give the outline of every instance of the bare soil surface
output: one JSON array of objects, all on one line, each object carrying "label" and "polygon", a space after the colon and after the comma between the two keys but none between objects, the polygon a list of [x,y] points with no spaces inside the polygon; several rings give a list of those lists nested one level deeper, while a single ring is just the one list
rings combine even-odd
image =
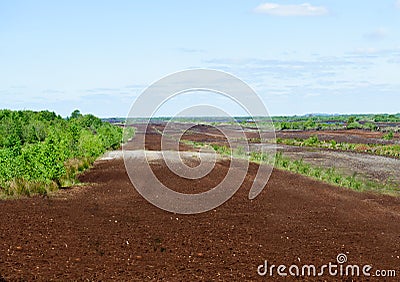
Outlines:
[{"label": "bare soil surface", "polygon": [[[257,267],[266,260],[271,264],[299,265],[308,264],[322,265],[336,262],[336,256],[340,253],[346,254],[349,264],[372,265],[373,270],[397,270],[397,277],[381,280],[374,277],[300,277],[291,280],[308,281],[397,281],[400,274],[400,198],[368,193],[360,193],[331,186],[288,172],[274,170],[270,180],[261,194],[253,200],[248,200],[248,193],[257,170],[257,165],[251,164],[244,182],[238,192],[228,201],[214,210],[196,215],[181,215],[169,213],[150,204],[136,192],[127,175],[123,161],[119,159],[97,161],[93,168],[81,176],[81,181],[89,184],[62,191],[50,197],[0,201],[0,280],[10,281],[51,280],[182,281],[283,281],[278,275],[261,277],[257,274]],[[152,163],[153,171],[162,182],[182,192],[204,191],[216,185],[227,174],[230,162],[221,159],[210,174],[201,181],[184,179],[173,174],[162,161]],[[159,150],[160,135],[150,131],[146,139],[146,150]],[[134,140],[129,145],[132,151],[136,149]]]},{"label": "bare soil surface", "polygon": [[335,151],[327,149],[283,145],[279,145],[278,150],[283,152],[284,155],[297,160],[303,159],[303,161],[314,165],[326,168],[334,167],[344,174],[350,176],[356,174],[370,180],[381,182],[390,181],[400,187],[400,176],[399,172],[400,168],[400,159],[368,154],[359,153],[348,151]]},{"label": "bare soil surface", "polygon": [[309,131],[277,131],[275,135],[279,138],[293,138],[306,139],[312,136],[317,136],[321,140],[327,141],[334,140],[337,142],[342,142],[362,144],[393,144],[400,143],[400,134],[396,133],[392,140],[383,140],[384,133],[375,131],[357,130],[329,130],[319,131],[311,130]]},{"label": "bare soil surface", "polygon": [[[322,148],[302,147],[279,144],[277,150],[283,152],[285,156],[298,160],[302,159],[306,162],[314,165],[326,168],[334,167],[343,174],[350,176],[356,174],[368,180],[383,182],[389,182],[400,187],[400,160],[393,158],[349,151],[345,151],[333,150]],[[389,141],[382,139],[383,133],[360,130],[338,130],[336,131],[276,131],[276,137],[285,138],[296,138],[305,139],[315,135],[321,140],[335,140],[338,142],[344,142],[368,144],[370,143],[379,144],[393,144],[398,141],[396,139]],[[211,138],[207,135],[200,134],[207,128],[205,127],[191,129],[188,134],[183,135],[183,139],[193,141],[200,141],[223,145],[229,145],[223,137],[222,133],[217,131],[213,133],[215,137]],[[252,130],[245,132],[248,138],[256,138],[260,136]],[[257,147],[257,142],[251,146]],[[161,125],[158,129],[162,130]]]}]

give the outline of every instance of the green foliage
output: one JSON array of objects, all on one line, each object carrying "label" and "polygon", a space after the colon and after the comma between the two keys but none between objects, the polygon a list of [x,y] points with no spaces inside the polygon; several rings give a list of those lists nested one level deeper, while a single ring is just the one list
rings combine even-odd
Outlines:
[{"label": "green foliage", "polygon": [[54,113],[46,111],[38,112],[0,110],[0,192],[7,195],[14,195],[19,194],[28,195],[37,193],[45,194],[55,187],[60,187],[67,183],[75,183],[74,179],[82,167],[70,170],[70,159],[85,163],[84,167],[89,167],[91,162],[108,149],[119,147],[122,139],[122,129],[103,122],[98,118],[92,115],[83,115],[77,110],[72,113],[70,118],[65,120]]},{"label": "green foliage", "polygon": [[353,116],[349,117],[349,118],[347,122],[349,124],[356,122],[356,117]]},{"label": "green foliage", "polygon": [[384,135],[383,138],[385,140],[392,140],[394,137],[393,131],[390,131],[390,132]]},{"label": "green foliage", "polygon": [[71,113],[71,117],[69,118],[74,119],[81,117],[82,115],[79,110],[75,110]]},{"label": "green foliage", "polygon": [[356,121],[353,122],[351,122],[347,124],[346,128],[350,130],[351,129],[360,129],[364,127],[359,123]]},{"label": "green foliage", "polygon": [[[192,122],[199,121],[203,122],[208,121],[209,125],[235,124],[238,122],[245,127],[255,128],[258,127],[267,130],[273,129],[280,130],[335,130],[346,129],[348,124],[350,129],[358,129],[386,131],[389,129],[395,132],[400,132],[400,127],[396,125],[400,122],[400,114],[384,114],[378,115],[368,114],[346,115],[329,115],[319,114],[317,115],[289,116],[259,117],[237,117],[235,122],[229,121],[223,118],[214,117],[188,118],[180,118],[179,122]],[[155,118],[154,121],[168,121],[168,118]],[[139,119],[134,119],[138,122],[142,121]]]},{"label": "green foliage", "polygon": [[376,124],[369,122],[368,122],[364,124],[363,127],[365,129],[373,131],[377,130],[378,128]]},{"label": "green foliage", "polygon": [[233,151],[229,147],[225,146],[222,146],[214,144],[212,145],[211,145],[214,150],[218,153],[222,155],[229,156],[231,156]]},{"label": "green foliage", "polygon": [[392,115],[394,114],[379,114],[374,116],[373,119],[376,122],[400,122],[400,114]]},{"label": "green foliage", "polygon": [[[287,139],[277,138],[275,143],[296,146],[302,146],[322,148],[333,149],[345,151],[354,151],[372,154],[392,157],[399,158],[400,156],[400,145],[392,144],[356,144],[352,143],[340,142],[339,143],[334,140],[326,141],[322,141],[317,138],[317,136],[312,136],[307,139]],[[394,138],[394,134],[387,133],[390,135],[386,138]]]},{"label": "green foliage", "polygon": [[315,128],[317,124],[314,120],[310,119],[308,119],[305,123],[304,125],[305,129],[313,129]]},{"label": "green foliage", "polygon": [[316,135],[312,135],[314,136],[311,136],[307,139],[304,141],[304,145],[307,146],[313,146],[319,143],[320,142],[317,136]]}]

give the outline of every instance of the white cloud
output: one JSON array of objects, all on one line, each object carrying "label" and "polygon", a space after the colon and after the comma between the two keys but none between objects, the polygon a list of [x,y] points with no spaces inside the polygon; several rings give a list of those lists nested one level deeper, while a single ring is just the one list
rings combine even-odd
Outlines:
[{"label": "white cloud", "polygon": [[273,3],[264,3],[255,8],[255,12],[260,13],[277,16],[319,16],[324,15],[328,13],[328,8],[321,6],[314,6],[308,3],[306,3],[295,5],[296,4],[288,5],[284,5]]},{"label": "white cloud", "polygon": [[316,93],[310,92],[312,93],[307,93],[303,96],[306,98],[312,98],[317,97],[321,95],[320,93]]},{"label": "white cloud", "polygon": [[395,3],[396,8],[400,9],[400,0],[397,0]]},{"label": "white cloud", "polygon": [[383,28],[378,28],[364,35],[367,38],[373,40],[380,40],[385,38],[388,34],[387,30]]},{"label": "white cloud", "polygon": [[377,49],[372,47],[369,47],[365,48],[358,48],[352,52],[351,52],[352,54],[365,55],[376,54],[380,51]]},{"label": "white cloud", "polygon": [[352,57],[356,56],[367,57],[381,58],[384,57],[395,58],[399,58],[400,56],[400,46],[396,46],[392,48],[380,49],[372,47],[364,48],[358,48],[353,51],[349,53]]}]

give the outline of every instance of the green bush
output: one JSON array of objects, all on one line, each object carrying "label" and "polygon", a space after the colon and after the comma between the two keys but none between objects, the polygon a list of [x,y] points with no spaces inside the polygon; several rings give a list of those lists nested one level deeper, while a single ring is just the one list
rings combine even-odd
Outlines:
[{"label": "green bush", "polygon": [[[59,187],[67,183],[75,183],[76,174],[89,166],[96,158],[107,150],[119,147],[122,139],[122,129],[104,122],[92,115],[83,115],[77,110],[73,112],[70,118],[64,119],[54,113],[46,111],[38,112],[0,110],[0,191],[7,195],[13,195],[20,194],[27,195],[39,193],[44,194],[51,190],[56,186]],[[80,163],[77,168],[70,168],[71,164],[70,160],[77,160],[72,164]]]},{"label": "green bush", "polygon": [[313,135],[314,136],[310,136],[308,139],[304,140],[304,145],[307,146],[313,146],[320,143],[320,142],[317,136]]},{"label": "green bush", "polygon": [[377,128],[378,128],[376,124],[369,122],[368,122],[364,124],[363,128],[366,129],[373,131],[377,130]]},{"label": "green bush", "polygon": [[362,125],[356,121],[353,122],[349,123],[348,123],[346,128],[350,130],[351,129],[361,129],[362,127]]},{"label": "green bush", "polygon": [[392,140],[394,137],[393,131],[390,131],[390,132],[384,135],[383,138],[385,140]]}]

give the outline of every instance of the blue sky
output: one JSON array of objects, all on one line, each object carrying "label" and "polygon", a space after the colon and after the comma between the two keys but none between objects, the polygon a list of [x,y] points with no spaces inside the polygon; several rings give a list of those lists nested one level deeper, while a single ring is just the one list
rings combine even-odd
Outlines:
[{"label": "blue sky", "polygon": [[[285,115],[315,113],[400,113],[400,0],[364,1],[353,0],[305,1],[121,1],[0,1],[0,108],[41,110],[47,108],[67,117],[76,107],[84,113],[92,113],[102,117],[125,116],[137,96],[151,83],[168,74],[185,69],[208,68],[226,71],[244,80],[260,95],[272,115]],[[164,115],[172,114],[174,109],[185,106],[188,102],[205,103],[222,100],[210,94],[195,98],[176,100],[160,112]],[[240,114],[236,107],[232,106],[231,114]]]}]

